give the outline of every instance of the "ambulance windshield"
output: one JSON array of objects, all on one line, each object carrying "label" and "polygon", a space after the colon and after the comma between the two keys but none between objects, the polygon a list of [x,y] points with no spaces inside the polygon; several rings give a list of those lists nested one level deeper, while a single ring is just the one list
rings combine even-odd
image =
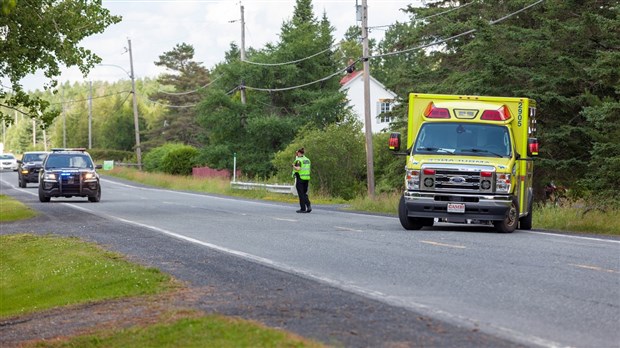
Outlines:
[{"label": "ambulance windshield", "polygon": [[422,126],[415,144],[413,148],[413,153],[422,154],[437,154],[500,157],[511,157],[511,147],[510,134],[507,127],[499,125],[464,123],[438,122],[436,123],[427,123]]}]

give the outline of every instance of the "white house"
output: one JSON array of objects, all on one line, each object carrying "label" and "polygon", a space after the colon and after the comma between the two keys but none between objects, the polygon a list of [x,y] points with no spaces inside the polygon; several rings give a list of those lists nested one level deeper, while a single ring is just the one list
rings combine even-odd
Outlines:
[{"label": "white house", "polygon": [[[372,122],[371,127],[373,133],[377,133],[387,129],[392,119],[382,114],[387,111],[390,111],[395,104],[396,94],[387,89],[384,85],[370,75],[370,113]],[[341,86],[340,91],[345,91],[349,104],[352,108],[353,112],[357,115],[361,122],[365,125],[364,106],[364,90],[363,77],[364,71],[353,71],[353,73],[345,75],[340,81]]]}]

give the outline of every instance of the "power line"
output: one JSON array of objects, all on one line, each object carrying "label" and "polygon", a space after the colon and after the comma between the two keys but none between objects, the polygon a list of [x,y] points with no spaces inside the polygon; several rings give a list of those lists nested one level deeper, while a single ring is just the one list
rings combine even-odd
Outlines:
[{"label": "power line", "polygon": [[265,66],[278,66],[294,64],[313,58],[317,56],[333,49],[340,46],[340,42],[324,50],[303,58],[296,60],[286,62],[278,63],[262,63],[245,60],[241,60],[242,62],[254,65]]},{"label": "power line", "polygon": [[[477,29],[473,29],[468,31],[428,44],[418,46],[403,50],[377,55],[369,56],[368,59],[379,58],[395,55],[433,46],[453,40],[457,38],[471,34],[477,31]],[[346,68],[344,68],[330,75],[320,79],[300,85],[280,88],[261,88],[249,86],[243,86],[244,88],[252,90],[271,92],[286,91],[304,87],[328,80],[346,70]],[[539,0],[518,10],[498,19],[489,22],[489,25],[493,25],[501,22],[507,19],[541,3],[545,0]],[[360,58],[353,63],[348,65],[347,67],[364,59]],[[465,6],[464,4],[461,8]]]},{"label": "power line", "polygon": [[[457,10],[457,9],[461,9],[472,4],[476,2],[477,1],[473,1],[469,3],[468,3],[455,7],[449,9],[435,14],[420,18],[414,18],[412,19],[416,21],[420,21],[424,20],[438,16]],[[393,25],[381,25],[379,26],[374,26],[367,28],[370,29],[375,29],[389,27]]]},{"label": "power line", "polygon": [[180,96],[198,92],[199,91],[207,87],[213,83],[223,77],[221,76],[220,76],[215,79],[200,87],[194,90],[182,92],[167,92],[160,89],[158,92],[163,94],[175,96]]},{"label": "power line", "polygon": [[92,99],[97,99],[104,98],[120,94],[124,93],[128,93],[131,94],[131,91],[120,91],[122,92],[118,92],[100,96],[84,99],[75,100],[71,100],[67,101],[50,103],[50,105],[63,104],[68,104],[86,101],[88,101]]},{"label": "power line", "polygon": [[347,67],[339,69],[339,70],[332,74],[323,78],[314,81],[299,85],[295,86],[280,88],[261,88],[248,86],[244,86],[244,88],[252,90],[272,92],[285,91],[291,90],[304,87],[328,80],[335,76],[340,74],[345,71],[349,66],[354,64],[360,61],[362,59],[357,59],[354,63],[347,65]]},{"label": "power line", "polygon": [[148,101],[155,104],[163,106],[169,108],[178,108],[176,109],[191,108],[195,107],[199,104],[178,105],[172,105],[166,104],[156,101],[152,100],[147,98]]},{"label": "power line", "polygon": [[[473,29],[468,31],[457,34],[453,36],[427,44],[414,47],[404,50],[392,52],[367,57],[370,59],[375,58],[380,58],[395,55],[433,46],[450,41],[457,38],[474,33],[479,29]],[[541,3],[546,0],[539,0],[529,5],[498,19],[491,21],[489,21],[489,25],[494,25],[503,21],[509,18]]]}]

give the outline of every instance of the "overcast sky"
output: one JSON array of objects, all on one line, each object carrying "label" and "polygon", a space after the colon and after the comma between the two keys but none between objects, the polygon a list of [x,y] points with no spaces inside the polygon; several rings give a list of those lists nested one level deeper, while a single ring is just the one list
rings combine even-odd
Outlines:
[{"label": "overcast sky", "polygon": [[[275,43],[279,40],[279,34],[283,22],[291,19],[296,0],[179,0],[175,1],[157,0],[103,0],[103,6],[113,14],[123,16],[122,21],[107,28],[105,32],[85,39],[82,44],[93,51],[103,59],[103,64],[118,65],[126,71],[130,71],[129,56],[124,50],[128,45],[127,39],[131,39],[135,74],[137,78],[156,77],[163,71],[154,65],[159,55],[171,50],[176,44],[183,43],[191,44],[195,50],[195,60],[201,62],[209,69],[224,59],[224,55],[233,41],[239,46],[241,39],[240,12],[240,5],[244,6],[246,29],[246,47],[261,48],[268,42]],[[312,0],[315,16],[320,19],[324,11],[335,29],[334,38],[338,41],[342,38],[348,27],[357,24],[355,7],[356,0]],[[410,5],[421,6],[421,0],[367,0],[369,27],[378,26],[407,21],[409,17],[399,10]],[[66,70],[58,81],[115,80],[127,78],[127,74],[117,67],[103,66],[94,68],[88,77],[84,78],[77,68]],[[42,89],[45,79],[38,74],[21,81],[27,90]],[[374,29],[369,36],[381,40],[384,30]],[[361,6],[362,0],[357,0]]]}]

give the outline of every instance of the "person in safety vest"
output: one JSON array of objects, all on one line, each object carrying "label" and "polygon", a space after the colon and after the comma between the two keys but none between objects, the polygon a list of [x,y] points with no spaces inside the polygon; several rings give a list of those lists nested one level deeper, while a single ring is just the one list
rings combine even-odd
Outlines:
[{"label": "person in safety vest", "polygon": [[304,155],[305,149],[301,148],[296,151],[296,157],[293,166],[292,176],[295,178],[296,182],[295,184],[299,199],[300,207],[302,209],[295,211],[298,213],[309,213],[312,211],[310,201],[308,195],[308,190],[310,177],[311,163],[309,159]]}]

